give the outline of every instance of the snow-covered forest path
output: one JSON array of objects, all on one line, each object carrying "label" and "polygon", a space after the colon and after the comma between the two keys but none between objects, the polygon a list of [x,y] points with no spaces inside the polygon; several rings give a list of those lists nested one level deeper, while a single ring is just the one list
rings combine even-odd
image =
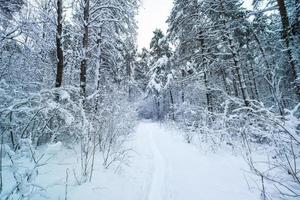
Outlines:
[{"label": "snow-covered forest path", "polygon": [[148,166],[143,166],[148,178],[145,179],[144,186],[140,192],[143,194],[143,200],[235,200],[253,200],[258,199],[257,192],[249,191],[245,177],[245,171],[247,168],[243,160],[239,157],[233,156],[231,152],[225,153],[204,153],[194,146],[183,142],[182,138],[178,137],[169,130],[167,130],[156,123],[141,122],[136,129],[136,150],[140,161],[145,160],[141,163],[148,163]]},{"label": "snow-covered forest path", "polygon": [[[223,149],[214,153],[209,151],[205,152],[204,148],[200,148],[195,145],[186,143],[182,136],[182,132],[175,129],[172,129],[158,123],[146,122],[140,122],[135,129],[132,139],[128,143],[126,148],[133,150],[128,159],[128,166],[124,165],[116,171],[116,166],[109,169],[104,169],[100,158],[95,163],[95,173],[92,181],[81,185],[77,184],[75,174],[80,175],[80,155],[73,149],[66,149],[61,146],[57,146],[51,147],[52,151],[56,154],[55,158],[49,160],[47,164],[40,169],[37,184],[47,189],[47,199],[52,200],[63,199],[65,196],[65,179],[66,170],[69,169],[68,192],[68,200],[83,200],[88,193],[88,200],[97,200],[101,199],[108,200],[259,200],[259,192],[256,190],[249,190],[245,177],[249,177],[248,168],[241,156],[234,156],[230,149],[227,151]],[[44,196],[35,195],[31,200],[37,200],[44,199]],[[101,158],[101,153],[96,156]]]}]

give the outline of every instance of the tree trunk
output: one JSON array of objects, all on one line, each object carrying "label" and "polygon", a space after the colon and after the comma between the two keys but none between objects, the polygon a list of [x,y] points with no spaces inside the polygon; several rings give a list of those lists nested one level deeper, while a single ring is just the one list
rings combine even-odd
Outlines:
[{"label": "tree trunk", "polygon": [[[253,81],[252,79],[253,83],[254,90],[256,97],[256,99],[259,100],[260,99],[257,85],[255,72],[254,71],[253,66],[254,65],[250,64],[250,72],[248,72],[252,74],[248,74],[253,77]],[[250,77],[249,78],[250,80]]]},{"label": "tree trunk", "polygon": [[232,84],[234,92],[234,95],[235,97],[239,97],[239,92],[238,88],[237,84],[238,86],[237,76],[234,70],[236,70],[234,69],[232,70],[231,71],[231,72],[233,76]]},{"label": "tree trunk", "polygon": [[62,0],[57,0],[57,21],[56,44],[57,58],[58,62],[57,63],[57,67],[56,80],[55,87],[61,87],[62,83],[63,76],[64,58],[63,52],[62,37],[62,18],[63,11],[62,4]]},{"label": "tree trunk", "polygon": [[235,48],[233,44],[232,43],[231,39],[229,39],[229,45],[232,56],[233,62],[234,62],[235,70],[235,76],[237,77],[240,87],[240,88],[244,102],[245,107],[246,106],[250,106],[249,95],[248,93],[246,84],[244,79],[243,76],[242,69],[241,71],[240,65],[237,58],[237,54],[234,50]]},{"label": "tree trunk", "polygon": [[[272,83],[274,82],[274,80],[271,74],[271,66],[268,61],[265,51],[256,33],[252,30],[251,30],[253,34],[255,40],[261,53],[263,57],[263,59],[268,71],[266,75],[264,78],[266,81],[271,94],[278,108],[280,115],[283,115],[284,106],[281,104],[276,94],[276,92],[275,88]],[[254,79],[255,89],[258,96],[258,91],[256,83],[255,78]],[[252,70],[253,77],[255,77],[255,75],[253,67],[251,67],[251,72]],[[259,99],[259,96],[258,97]]]},{"label": "tree trunk", "polygon": [[254,88],[254,84],[253,82],[254,76],[251,80],[250,75],[250,70],[249,72],[248,67],[251,68],[250,66],[246,64],[246,68],[245,72],[247,72],[243,75],[245,75],[244,78],[244,80],[247,80],[249,90],[251,94],[250,94],[252,99],[256,99],[255,89]]},{"label": "tree trunk", "polygon": [[296,86],[296,93],[300,94],[300,87],[296,82],[298,77],[297,76],[297,67],[292,55],[292,50],[291,50],[289,34],[290,26],[289,20],[286,7],[285,2],[284,0],[277,0],[278,6],[282,24],[282,38],[285,42],[285,43],[287,50],[288,61],[291,68],[291,75],[292,80]]},{"label": "tree trunk", "polygon": [[128,100],[131,101],[132,99],[132,77],[133,65],[132,67],[133,60],[132,56],[129,52],[126,56],[126,71],[127,75],[126,73],[128,80]]},{"label": "tree trunk", "polygon": [[9,116],[10,125],[9,130],[11,139],[12,147],[14,150],[16,146],[15,138],[13,133],[12,122],[13,112],[11,111],[9,115],[10,117]]},{"label": "tree trunk", "polygon": [[294,6],[295,8],[293,15],[293,21],[291,21],[291,29],[292,39],[293,41],[291,42],[295,44],[293,45],[300,45],[300,16],[299,18],[300,14],[300,0],[295,0]]},{"label": "tree trunk", "polygon": [[2,169],[2,164],[3,150],[3,146],[4,140],[3,142],[4,138],[4,133],[3,131],[1,135],[1,139],[0,154],[0,193],[2,192],[3,188],[3,184]]},{"label": "tree trunk", "polygon": [[97,112],[100,101],[100,94],[101,78],[100,74],[101,70],[102,56],[101,45],[102,39],[101,41],[102,33],[102,28],[98,34],[97,45],[97,56],[98,60],[96,61],[95,84],[95,88],[97,92],[97,95],[95,105],[95,109]]},{"label": "tree trunk", "polygon": [[[268,71],[267,76],[271,81],[271,67],[266,56],[265,50],[264,49],[260,41],[260,40],[257,35],[254,31],[254,30],[251,29],[253,35],[256,42],[261,53],[263,57],[263,59]],[[250,49],[249,46],[248,48]]]},{"label": "tree trunk", "polygon": [[157,97],[157,98],[156,101],[157,99],[156,105],[157,103],[157,119],[159,122],[160,118],[160,104],[159,97]]},{"label": "tree trunk", "polygon": [[[203,37],[204,39],[204,37],[200,31],[199,38],[199,39],[202,51],[202,60],[204,67],[204,73],[203,71],[204,77],[204,82],[206,90],[205,92],[206,94],[207,104],[207,108],[209,112],[210,112],[214,111],[212,109],[211,94],[211,88],[209,86],[209,82],[207,77],[207,73],[208,63],[204,56],[205,53],[204,50],[206,46]],[[210,50],[207,51],[210,52]]]},{"label": "tree trunk", "polygon": [[230,95],[231,91],[230,93],[229,84],[230,83],[228,83],[226,78],[227,76],[225,70],[226,69],[222,69],[221,71],[223,82],[225,88],[226,94]]},{"label": "tree trunk", "polygon": [[[232,55],[232,59],[234,63],[234,68],[233,73],[235,78],[236,77],[238,82],[240,86],[241,94],[242,92],[242,97],[244,101],[245,106],[249,106],[250,105],[249,96],[245,82],[244,78],[243,77],[242,71],[240,67],[239,61],[237,57],[238,56],[234,49],[235,49],[235,47],[229,33],[227,32],[224,33],[227,35],[228,40],[229,50]],[[227,27],[225,19],[225,15],[224,0],[220,0],[221,7],[222,11],[221,16],[223,16],[223,23],[225,29]],[[236,88],[235,87],[235,92],[236,92]],[[235,82],[233,85],[235,86]]]},{"label": "tree trunk", "polygon": [[84,21],[83,29],[84,33],[83,36],[83,58],[81,62],[80,71],[80,84],[81,94],[84,98],[86,95],[86,79],[87,63],[88,59],[87,57],[88,47],[89,29],[89,12],[90,0],[84,0],[84,13],[83,17]]},{"label": "tree trunk", "polygon": [[207,108],[209,112],[212,112],[213,110],[211,103],[212,103],[211,100],[211,90],[209,86],[207,75],[207,72],[204,72],[204,81],[206,89],[206,96],[207,104]]},{"label": "tree trunk", "polygon": [[238,80],[242,94],[243,100],[244,100],[244,104],[245,106],[249,106],[250,104],[249,97],[247,89],[245,82],[245,80],[243,78],[242,72],[239,66],[238,65],[237,61],[235,61],[235,66],[236,74],[238,78]]},{"label": "tree trunk", "polygon": [[174,108],[175,110],[174,105],[174,100],[171,88],[170,87],[169,91],[171,106],[171,115],[173,122],[175,119],[175,117]]},{"label": "tree trunk", "polygon": [[[273,82],[273,78],[271,74],[272,73],[272,69],[270,65],[266,56],[265,50],[264,49],[260,41],[260,40],[257,35],[254,31],[255,30],[251,29],[253,35],[256,42],[261,53],[263,57],[263,60],[266,66],[267,70],[266,76],[264,75],[263,75],[265,80],[267,81],[271,95],[273,95],[274,97],[272,86],[268,83]],[[253,73],[254,75],[254,70]]]},{"label": "tree trunk", "polygon": [[[182,89],[181,94],[181,98],[183,104],[185,101],[184,86],[184,81],[181,85],[181,91]],[[184,79],[185,77],[185,73],[184,69],[181,70],[182,74],[182,78]]]}]

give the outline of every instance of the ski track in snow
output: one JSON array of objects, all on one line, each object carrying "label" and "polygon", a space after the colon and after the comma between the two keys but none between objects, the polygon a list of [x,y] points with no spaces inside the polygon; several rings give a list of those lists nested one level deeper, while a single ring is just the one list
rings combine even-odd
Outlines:
[{"label": "ski track in snow", "polygon": [[164,190],[166,186],[165,185],[165,172],[166,168],[165,165],[165,161],[153,138],[153,133],[152,131],[147,134],[147,136],[149,140],[149,145],[150,145],[153,158],[153,166],[152,178],[150,186],[150,190],[147,196],[148,196],[147,200],[164,200],[163,195]]},{"label": "ski track in snow", "polygon": [[141,199],[150,200],[240,200],[254,200],[259,199],[259,194],[255,191],[249,191],[244,175],[247,168],[244,160],[240,157],[233,156],[231,152],[222,152],[215,154],[205,154],[193,145],[185,143],[182,138],[176,136],[177,133],[173,135],[170,130],[163,128],[157,123],[141,122],[136,129],[136,142],[138,144],[138,151],[141,157],[148,157],[151,166],[145,167],[150,175],[146,181],[147,186],[142,192],[145,196]]},{"label": "ski track in snow", "polygon": [[[113,169],[108,170],[102,169],[100,160],[96,162],[94,174],[92,183],[77,185],[73,173],[69,174],[68,200],[79,200],[86,199],[86,193],[89,200],[97,200],[101,199],[110,200],[259,200],[259,192],[254,190],[249,191],[247,184],[244,177],[247,167],[244,160],[238,156],[233,156],[231,152],[205,153],[195,146],[190,144],[185,143],[179,132],[175,130],[170,130],[157,123],[145,122],[140,122],[136,128],[134,137],[131,144],[136,153],[131,158],[131,162],[129,166],[124,166],[121,172],[116,174]],[[79,174],[80,168],[78,155],[73,151],[62,149],[58,154],[56,159],[50,160],[48,164],[41,168],[38,184],[47,188],[47,195],[49,200],[63,199],[65,195],[65,176],[67,168]],[[37,195],[30,200],[39,200],[44,199]],[[58,164],[63,161],[65,164]]]}]

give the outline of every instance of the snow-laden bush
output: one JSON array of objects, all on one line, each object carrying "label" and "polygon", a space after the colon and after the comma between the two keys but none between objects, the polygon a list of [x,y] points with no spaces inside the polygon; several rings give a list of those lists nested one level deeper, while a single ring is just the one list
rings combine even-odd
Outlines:
[{"label": "snow-laden bush", "polygon": [[1,87],[0,102],[1,100],[0,115],[1,120],[0,125],[0,130],[4,132],[4,143],[9,144],[12,149],[17,150],[20,146],[19,141],[26,138],[31,140],[34,147],[41,145],[48,142],[63,141],[69,138],[76,137],[76,133],[80,131],[81,127],[79,122],[81,121],[82,117],[80,111],[81,104],[80,103],[78,93],[76,89],[68,88],[60,90],[43,90],[33,93],[20,92],[6,85],[6,87]]},{"label": "snow-laden bush", "polygon": [[[125,145],[133,131],[136,121],[135,105],[125,97],[128,95],[115,88],[111,88],[110,95],[100,96],[89,99],[90,106],[84,118],[83,125],[83,131],[80,135],[81,151],[81,157],[82,179],[78,182],[84,182],[92,179],[95,161],[95,155],[96,151],[100,151],[103,159],[103,165],[106,169],[113,163],[120,164],[126,162],[127,154],[130,150]],[[100,98],[96,108],[91,106],[93,101],[98,101],[93,98]]]},{"label": "snow-laden bush", "polygon": [[11,200],[19,199],[30,200],[35,196],[44,197],[46,196],[46,188],[39,184],[38,181],[39,172],[40,168],[48,164],[48,161],[51,160],[61,146],[59,142],[54,145],[46,145],[45,148],[37,150],[33,145],[32,147],[32,141],[29,139],[23,139],[19,141],[20,147],[16,151],[12,149],[9,145],[2,144],[1,149],[1,153],[2,155],[1,160],[4,164],[2,172],[1,177],[5,179],[2,180],[3,185],[2,190],[0,194],[0,199]]},{"label": "snow-laden bush", "polygon": [[290,199],[298,198],[300,194],[300,173],[299,169],[300,161],[300,119],[300,103],[293,110],[286,110],[284,117],[273,112],[262,104],[257,102],[252,103],[251,107],[242,107],[236,106],[234,101],[229,100],[223,103],[223,111],[218,113],[216,112],[209,112],[204,108],[191,105],[187,103],[177,108],[177,118],[176,125],[183,129],[185,140],[189,143],[193,142],[203,144],[207,144],[214,152],[217,148],[225,145],[242,152],[252,172],[260,178],[258,184],[262,194],[262,200],[271,199],[275,198]]},{"label": "snow-laden bush", "polygon": [[[300,197],[300,173],[299,169],[300,163],[300,103],[291,110],[287,110],[284,117],[275,114],[264,108],[252,110],[252,118],[256,119],[256,124],[251,123],[247,125],[243,133],[246,155],[246,159],[252,172],[260,178],[260,184],[261,196],[263,200],[272,199],[296,199]],[[259,136],[260,140],[267,141],[268,146],[263,146],[258,149],[254,148],[253,141],[253,134],[251,138],[249,132]],[[257,152],[264,155],[263,158],[257,158]]]},{"label": "snow-laden bush", "polygon": [[[239,140],[239,125],[233,125],[232,121],[235,117],[229,115],[229,102],[224,102],[224,108],[223,112],[210,112],[204,107],[191,104],[186,101],[186,102],[181,105],[176,107],[175,115],[177,120],[176,119],[176,123],[179,128],[183,129],[185,134],[184,137],[188,143],[197,142],[209,144],[209,145],[214,151],[220,146],[224,144],[227,145],[232,145],[233,142]],[[193,140],[197,139],[197,141]]]},{"label": "snow-laden bush", "polygon": [[[0,95],[1,106],[0,107],[0,126],[2,143],[0,148],[4,149],[1,154],[4,157],[8,157],[11,162],[10,165],[13,170],[10,171],[12,183],[8,183],[7,180],[2,180],[3,185],[14,185],[9,191],[5,190],[1,195],[5,198],[14,199],[30,199],[30,196],[45,190],[34,183],[34,177],[38,175],[38,169],[41,164],[43,156],[35,157],[39,152],[39,147],[46,144],[54,144],[60,142],[70,148],[76,148],[76,144],[80,144],[81,171],[79,176],[74,171],[78,184],[81,184],[92,179],[95,162],[96,151],[101,153],[96,156],[102,155],[104,168],[107,168],[116,162],[116,168],[122,163],[127,161],[129,148],[125,147],[125,143],[130,136],[135,125],[136,120],[135,113],[135,106],[127,100],[127,95],[116,89],[112,89],[104,95],[88,97],[83,101],[78,88],[67,88],[43,90],[30,93],[20,92],[3,81],[1,84]],[[2,170],[2,163],[0,163],[0,167]]]},{"label": "snow-laden bush", "polygon": [[135,109],[133,105],[126,100],[121,98],[120,94],[116,94],[112,97],[117,101],[115,102],[106,102],[107,106],[103,112],[109,113],[109,117],[103,118],[104,122],[102,123],[103,125],[100,144],[100,148],[102,151],[104,160],[103,164],[106,168],[110,166],[114,161],[123,161],[127,153],[131,149],[124,149],[119,147],[125,146],[123,144],[127,141],[135,126],[136,120],[136,115],[134,111]]}]

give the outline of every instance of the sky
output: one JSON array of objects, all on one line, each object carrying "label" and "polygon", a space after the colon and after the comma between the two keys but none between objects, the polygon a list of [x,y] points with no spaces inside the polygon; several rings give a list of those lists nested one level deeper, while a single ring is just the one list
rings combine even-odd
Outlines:
[{"label": "sky", "polygon": [[[167,25],[166,20],[167,20],[172,8],[173,4],[173,0],[142,0],[142,5],[139,10],[139,14],[137,17],[139,30],[138,28],[138,49],[140,50],[144,47],[149,48],[150,43],[151,39],[153,36],[153,32],[156,28],[160,28],[161,29],[166,33],[167,29]],[[251,4],[252,0],[245,0],[245,4],[243,5],[248,8]]]},{"label": "sky", "polygon": [[151,39],[153,36],[153,32],[156,28],[160,28],[161,29],[165,32],[167,31],[167,25],[166,20],[167,20],[172,8],[173,2],[173,0],[142,0],[142,5],[139,10],[139,14],[137,17],[139,30],[138,28],[138,48],[141,49],[144,47],[149,48],[150,43]]}]

